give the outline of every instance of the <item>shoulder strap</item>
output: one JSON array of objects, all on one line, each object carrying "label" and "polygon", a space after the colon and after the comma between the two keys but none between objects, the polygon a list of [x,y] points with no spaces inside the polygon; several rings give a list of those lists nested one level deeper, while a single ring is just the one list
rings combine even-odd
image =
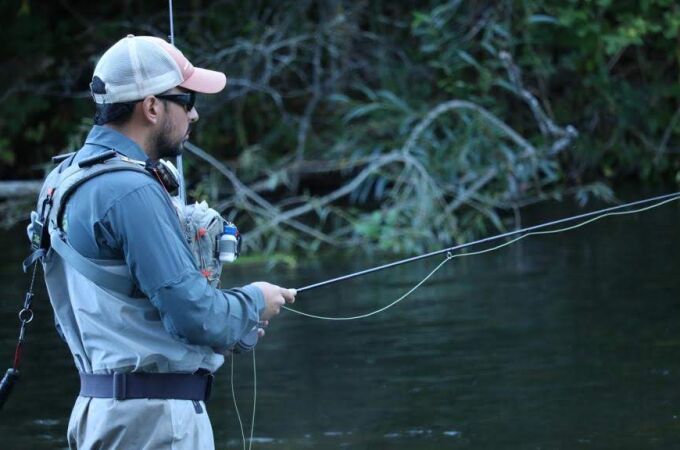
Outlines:
[{"label": "shoulder strap", "polygon": [[153,178],[151,174],[144,168],[144,162],[133,160],[124,157],[116,156],[104,161],[99,161],[95,164],[83,167],[78,164],[71,164],[63,169],[53,189],[52,207],[45,225],[49,226],[50,246],[67,263],[82,275],[99,286],[103,288],[131,296],[137,292],[136,287],[131,278],[111,273],[92,260],[84,256],[69,244],[61,225],[67,202],[79,187],[88,181],[107,173],[123,171],[132,171],[142,173]]},{"label": "shoulder strap", "polygon": [[104,174],[122,171],[131,171],[138,172],[153,178],[151,174],[145,169],[143,162],[124,158],[117,157],[86,168],[81,168],[77,165],[73,165],[69,167],[64,171],[58,187],[55,191],[54,200],[53,198],[54,221],[53,225],[60,229],[67,202],[79,187],[88,181]]},{"label": "shoulder strap", "polygon": [[51,248],[58,254],[72,267],[82,275],[100,287],[127,295],[132,296],[136,289],[134,282],[129,278],[109,272],[82,255],[69,244],[62,233],[56,232],[51,235]]}]

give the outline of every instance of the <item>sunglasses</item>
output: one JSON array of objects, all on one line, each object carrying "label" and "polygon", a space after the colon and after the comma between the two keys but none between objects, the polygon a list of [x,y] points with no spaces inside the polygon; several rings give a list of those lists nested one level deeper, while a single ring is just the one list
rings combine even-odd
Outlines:
[{"label": "sunglasses", "polygon": [[196,92],[188,92],[190,93],[168,94],[155,95],[156,98],[167,100],[180,105],[184,107],[188,113],[190,111],[194,108],[196,101]]}]

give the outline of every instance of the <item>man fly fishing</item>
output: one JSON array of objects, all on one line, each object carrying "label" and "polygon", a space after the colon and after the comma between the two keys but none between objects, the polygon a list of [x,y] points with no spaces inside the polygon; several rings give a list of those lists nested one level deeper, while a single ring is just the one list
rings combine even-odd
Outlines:
[{"label": "man fly fishing", "polygon": [[185,206],[174,201],[169,193],[175,186],[172,171],[159,160],[178,155],[189,136],[190,125],[199,119],[195,104],[196,93],[216,94],[226,86],[224,73],[194,67],[177,48],[159,38],[128,35],[106,51],[96,65],[90,87],[96,106],[95,123],[81,149],[61,161],[46,179],[28,232],[42,259],[46,281],[59,332],[69,346],[81,378],[81,389],[68,424],[68,442],[71,449],[113,448],[178,449],[214,449],[213,433],[204,403],[210,395],[213,374],[224,362],[223,352],[251,349],[269,319],[278,313],[284,302],[293,302],[297,292],[261,281],[225,291],[218,288],[222,257],[237,254],[235,228],[204,204]]}]

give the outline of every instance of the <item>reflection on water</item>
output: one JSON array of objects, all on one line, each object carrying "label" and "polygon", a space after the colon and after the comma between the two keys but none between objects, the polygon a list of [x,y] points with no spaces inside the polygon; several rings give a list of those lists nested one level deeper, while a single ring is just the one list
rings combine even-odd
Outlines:
[{"label": "reflection on water", "polygon": [[[450,261],[432,280],[399,306],[372,318],[353,322],[324,322],[283,312],[272,324],[257,351],[258,397],[254,447],[263,449],[336,448],[406,449],[607,448],[611,449],[680,448],[680,391],[676,388],[680,369],[680,259],[680,204],[672,204],[641,215],[610,218],[569,233],[527,239],[499,252]],[[1,448],[63,448],[68,415],[77,390],[77,377],[69,355],[53,329],[51,313],[42,289],[37,298],[37,320],[32,324],[22,382],[0,417]],[[407,291],[440,261],[433,259],[299,295],[296,307],[312,313],[338,316],[360,314],[385,305]],[[6,255],[1,272],[3,300],[0,304],[0,361],[9,365],[17,329],[16,312],[28,280],[17,270],[24,251],[20,230],[0,234]],[[235,265],[224,276],[234,284],[262,278],[297,287],[375,264],[358,257],[342,262],[334,260],[308,261],[295,271],[282,270],[267,274],[258,268]],[[209,406],[219,448],[240,448],[241,442],[225,366],[218,375],[215,397]],[[236,358],[236,393],[248,433],[252,404],[252,363],[249,356]],[[536,208],[526,225],[564,216],[575,211],[561,208]]]}]

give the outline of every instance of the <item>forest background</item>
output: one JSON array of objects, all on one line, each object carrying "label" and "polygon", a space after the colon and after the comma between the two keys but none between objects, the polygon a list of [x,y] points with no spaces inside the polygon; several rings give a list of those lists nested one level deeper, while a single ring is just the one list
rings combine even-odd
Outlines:
[{"label": "forest background", "polygon": [[[520,226],[523,206],[573,196],[583,205],[593,196],[613,201],[621,183],[674,190],[680,181],[680,4],[671,0],[612,1],[608,0],[442,1],[189,1],[174,1],[176,44],[195,65],[225,71],[229,86],[221,95],[198,98],[200,116],[184,159],[190,198],[207,201],[246,232],[247,246],[273,255],[316,251],[321,248],[361,248],[367,251],[417,252],[463,241],[493,230]],[[6,227],[26,219],[35,187],[51,166],[50,157],[79,148],[92,123],[93,107],[87,86],[99,54],[128,33],[168,37],[168,2],[132,0],[114,2],[3,0],[1,8],[2,35],[0,83],[0,215]]]}]

